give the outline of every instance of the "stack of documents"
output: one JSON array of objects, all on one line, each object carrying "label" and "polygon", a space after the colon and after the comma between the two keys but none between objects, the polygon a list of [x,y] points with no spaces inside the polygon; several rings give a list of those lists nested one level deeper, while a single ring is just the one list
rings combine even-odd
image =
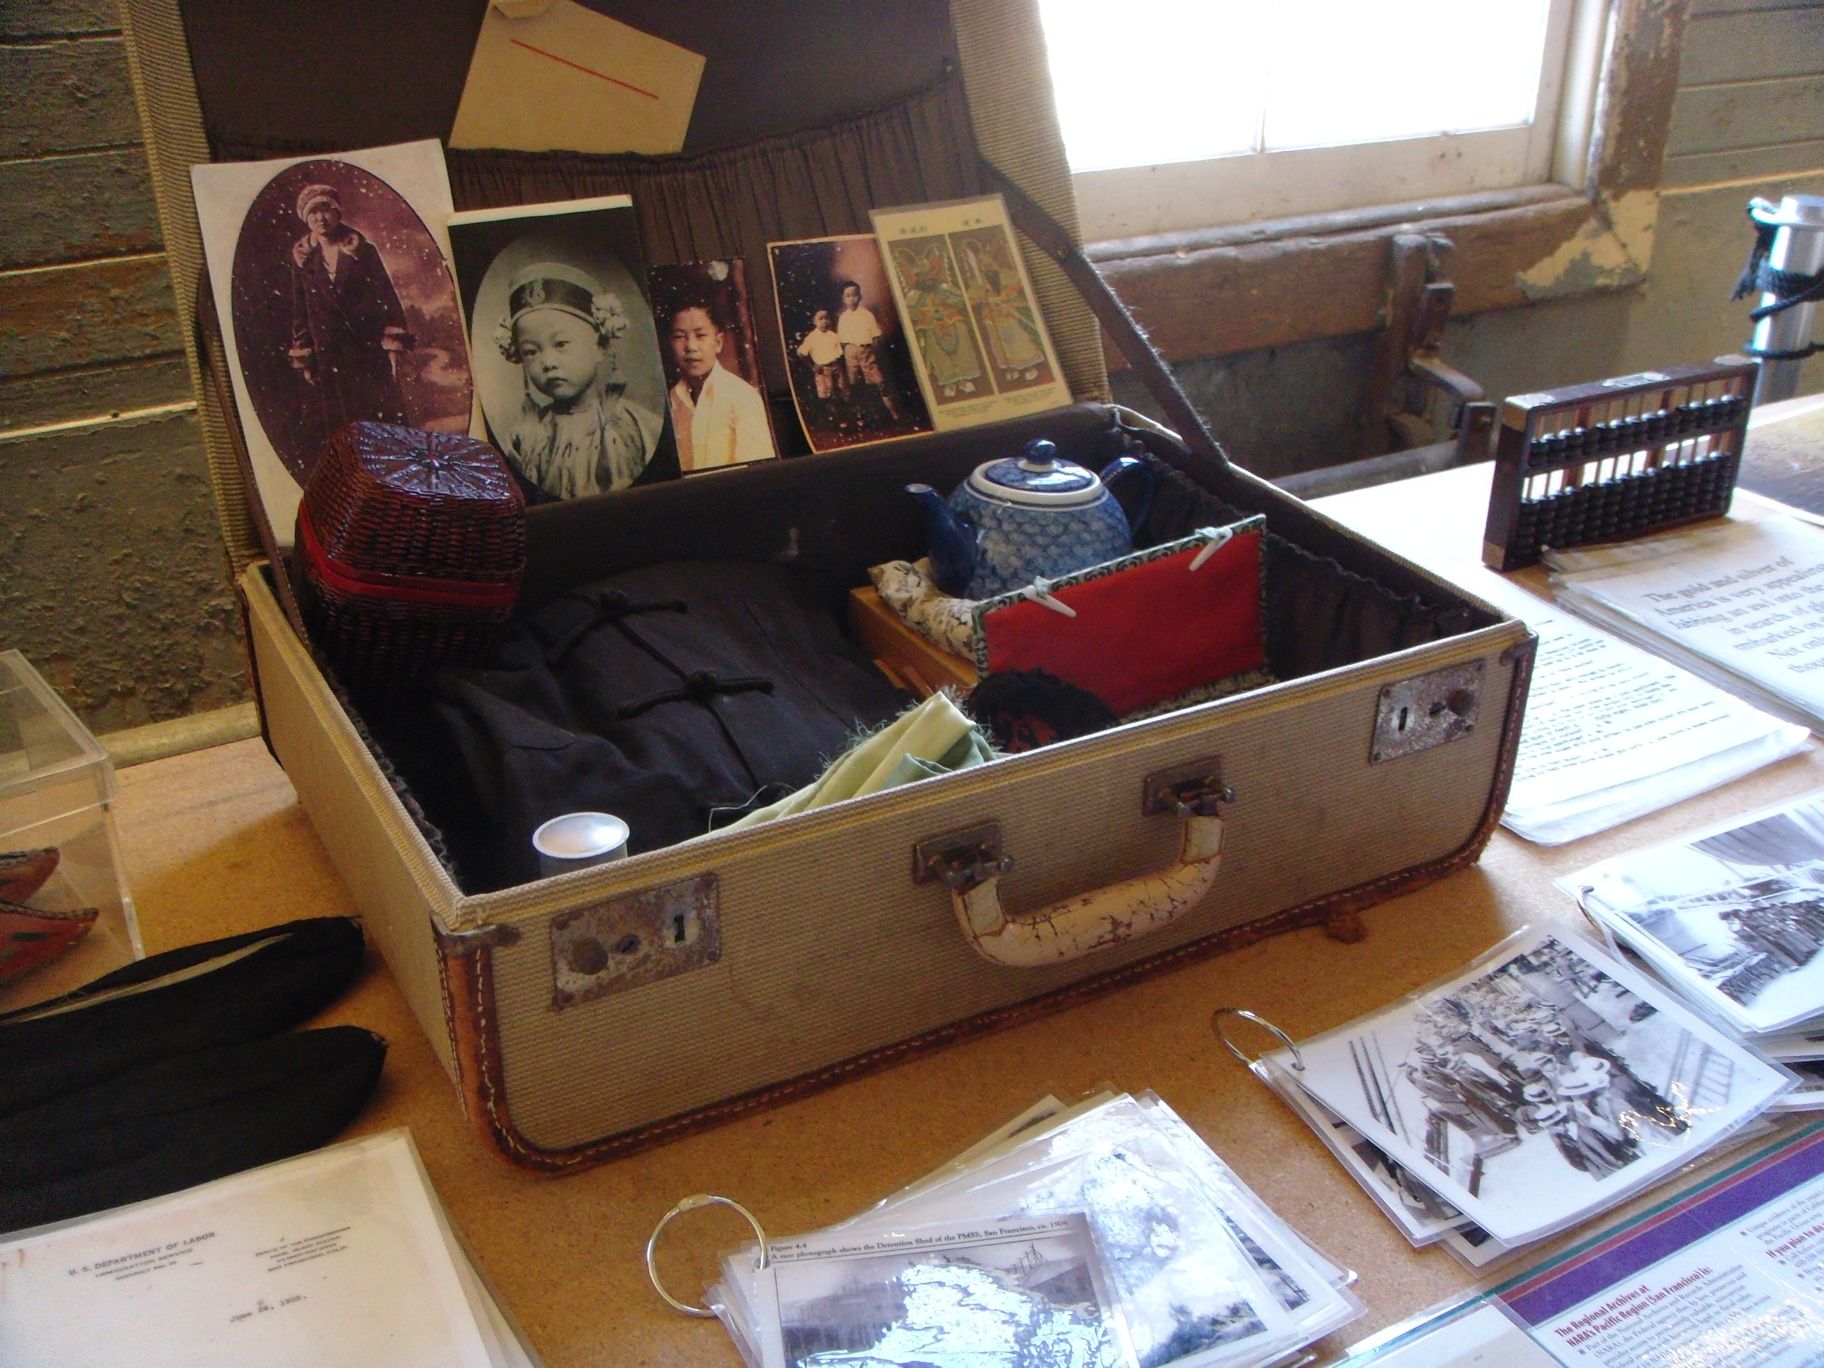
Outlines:
[{"label": "stack of documents", "polygon": [[1815,793],[1659,845],[1611,858],[1559,881],[1609,936],[1640,959],[1664,983],[1705,1014],[1799,1074],[1806,1085],[1780,1100],[1789,1108],[1824,1108],[1824,904],[1824,794]]},{"label": "stack of documents", "polygon": [[1414,1244],[1438,1241],[1474,1265],[1566,1229],[1671,1176],[1748,1125],[1794,1085],[1794,1077],[1685,1007],[1655,982],[1574,936],[1524,930],[1450,978],[1322,1035],[1264,1056],[1252,1066],[1305,1120]]},{"label": "stack of documents", "polygon": [[1476,586],[1492,603],[1522,620],[1538,634],[1540,643],[1503,823],[1526,840],[1556,845],[1603,830],[1715,787],[1796,752],[1806,743],[1806,729],[1763,711],[1659,657],[1554,608],[1516,586],[1490,580]]},{"label": "stack of documents", "polygon": [[1560,604],[1770,711],[1817,731],[1824,731],[1824,528],[1778,513],[1746,520],[1733,517],[1682,532],[1603,547],[1545,554]]},{"label": "stack of documents", "polygon": [[535,1361],[456,1240],[406,1129],[330,1147],[153,1200],[16,1235],[0,1244],[0,1362],[11,1368],[63,1368],[77,1364],[132,1364],[139,1368],[240,1368],[314,1368],[334,1364],[436,1364],[443,1368],[529,1368]]},{"label": "stack of documents", "polygon": [[1164,1103],[1151,1095],[1102,1094],[1070,1107],[1048,1098],[933,1173],[842,1225],[773,1245],[763,1265],[756,1246],[728,1255],[709,1299],[750,1366],[761,1368],[830,1364],[1066,1363],[1098,1368],[1197,1368],[1275,1363],[1360,1314],[1344,1271],[1331,1264],[1271,1213]]}]

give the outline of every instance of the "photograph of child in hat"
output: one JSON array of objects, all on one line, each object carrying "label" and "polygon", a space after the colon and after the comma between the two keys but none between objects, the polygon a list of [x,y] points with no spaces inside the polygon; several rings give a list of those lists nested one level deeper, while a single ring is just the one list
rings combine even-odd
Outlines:
[{"label": "photograph of child in hat", "polygon": [[872,236],[859,235],[769,244],[779,319],[794,400],[811,449],[817,452],[931,431],[931,418],[916,387],[905,379],[912,374],[906,332],[893,301],[878,243]]},{"label": "photograph of child in hat", "polygon": [[676,451],[664,424],[665,387],[630,199],[617,196],[594,200],[460,213],[450,219],[452,249],[477,363],[477,385],[488,436],[506,457],[530,502],[569,500],[678,474]]},{"label": "photograph of child in hat", "polygon": [[773,458],[778,456],[759,366],[744,264],[739,258],[651,267],[649,280],[669,388],[669,411],[682,470],[687,473]]},{"label": "photograph of child in hat", "polygon": [[242,218],[231,275],[235,351],[259,425],[289,472],[302,483],[326,438],[347,423],[367,419],[448,432],[467,432],[472,408],[471,376],[454,283],[440,244],[408,200],[380,177],[348,161],[315,159],[288,166],[269,178]]}]

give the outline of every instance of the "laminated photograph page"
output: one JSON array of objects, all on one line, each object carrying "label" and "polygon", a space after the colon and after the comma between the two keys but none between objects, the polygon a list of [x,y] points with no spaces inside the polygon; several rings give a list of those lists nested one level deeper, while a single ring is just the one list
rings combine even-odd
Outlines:
[{"label": "laminated photograph page", "polygon": [[[913,1230],[983,1228],[981,1224],[1082,1217],[1105,1270],[1108,1288],[1140,1368],[1217,1368],[1270,1362],[1335,1330],[1361,1313],[1361,1305],[1346,1289],[1353,1275],[1329,1262],[1259,1200],[1182,1120],[1153,1095],[1102,1094],[1066,1105],[1049,1098],[990,1134],[952,1162],[856,1217],[807,1239],[854,1249]],[[767,1275],[752,1246],[726,1255],[710,1301],[754,1363],[769,1332],[769,1303],[760,1285]],[[878,1343],[862,1353],[867,1362],[975,1362],[957,1358],[893,1357]],[[1036,1355],[983,1361],[1039,1365],[1053,1360]]]},{"label": "laminated photograph page", "polygon": [[1352,1023],[1263,1058],[1455,1208],[1503,1244],[1522,1244],[1563,1229],[1675,1171],[1755,1117],[1792,1086],[1791,1076],[1716,1028],[1644,976],[1569,934],[1527,930],[1501,944],[1463,973]]},{"label": "laminated photograph page", "polygon": [[1817,793],[1675,840],[1614,857],[1560,880],[1560,884],[1609,930],[1683,994],[1740,1031],[1755,1036],[1784,1033],[1824,1012],[1824,795]]},{"label": "laminated photograph page", "polygon": [[[1289,1307],[1278,1297],[1266,1271],[1250,1257],[1221,1212],[1175,1164],[1158,1137],[1138,1137],[1127,1143],[1097,1145],[1026,1168],[1014,1154],[987,1167],[976,1182],[965,1179],[921,1195],[914,1208],[919,1219],[964,1220],[970,1213],[1019,1215],[1030,1219],[1081,1209],[1108,1264],[1110,1279],[1141,1364],[1156,1368],[1175,1363],[1190,1368],[1260,1360],[1268,1349],[1283,1350],[1301,1341]],[[1300,1269],[1292,1274],[1301,1304],[1317,1279]],[[898,1207],[901,1220],[912,1212]]]},{"label": "laminated photograph page", "polygon": [[256,496],[279,546],[291,546],[300,494],[327,437],[348,423],[365,419],[448,433],[470,432],[473,388],[470,357],[451,271],[446,223],[453,207],[441,147],[429,140],[327,156],[197,165],[190,170],[212,292]]},{"label": "laminated photograph page", "polygon": [[893,294],[912,340],[911,355],[935,429],[945,431],[1021,416],[1065,405],[1072,402],[1000,196],[873,211],[872,220],[886,263]]},{"label": "laminated photograph page", "polygon": [[1069,1114],[1058,1126],[1034,1127],[1025,1139],[955,1171],[938,1183],[922,1182],[897,1194],[846,1229],[966,1218],[970,1213],[1036,1217],[1082,1210],[1108,1266],[1110,1281],[1142,1368],[1215,1368],[1219,1365],[1259,1362],[1320,1336],[1358,1315],[1360,1306],[1339,1285],[1347,1275],[1321,1260],[1243,1186],[1212,1151],[1163,1102],[1121,1094]]},{"label": "laminated photograph page", "polygon": [[1136,1361],[1107,1288],[1099,1255],[1081,1214],[1036,1220],[988,1220],[879,1233],[842,1232],[775,1243],[757,1281],[758,1317],[768,1332],[759,1338],[764,1368],[803,1368],[838,1363],[1072,1364],[1087,1368],[1132,1368]]}]

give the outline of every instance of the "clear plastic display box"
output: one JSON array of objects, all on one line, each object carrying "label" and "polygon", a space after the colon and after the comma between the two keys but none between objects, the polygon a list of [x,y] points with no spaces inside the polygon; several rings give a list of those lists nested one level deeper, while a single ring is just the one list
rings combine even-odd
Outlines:
[{"label": "clear plastic display box", "polygon": [[[16,906],[27,910],[0,918],[0,1011],[14,1009],[64,992],[144,955],[135,912],[124,878],[113,812],[115,777],[108,754],[18,650],[0,651],[0,855],[55,850],[55,867],[42,885],[18,898]],[[51,943],[59,943],[86,920],[79,911],[92,908],[97,915],[81,938],[46,962],[12,973]],[[31,914],[53,914],[37,924]]]}]

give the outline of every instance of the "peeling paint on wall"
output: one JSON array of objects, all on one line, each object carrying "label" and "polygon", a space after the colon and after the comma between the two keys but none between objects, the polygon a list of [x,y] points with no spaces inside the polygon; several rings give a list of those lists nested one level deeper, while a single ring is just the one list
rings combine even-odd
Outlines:
[{"label": "peeling paint on wall", "polygon": [[1650,268],[1660,197],[1657,191],[1636,190],[1623,194],[1602,205],[1602,211],[1552,253],[1515,277],[1516,285],[1531,303],[1570,297],[1594,290],[1624,288],[1641,283]]}]

